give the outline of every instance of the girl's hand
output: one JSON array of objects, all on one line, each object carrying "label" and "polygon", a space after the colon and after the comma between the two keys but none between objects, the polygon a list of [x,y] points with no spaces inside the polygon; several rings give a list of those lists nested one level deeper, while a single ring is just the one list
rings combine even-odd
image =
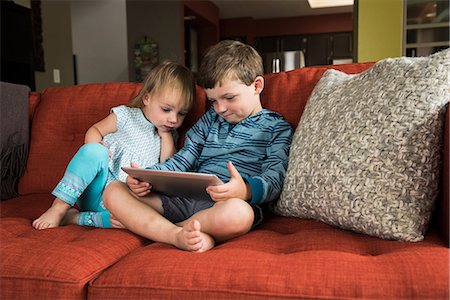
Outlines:
[{"label": "girl's hand", "polygon": [[108,149],[109,153],[109,158],[113,157],[112,156],[112,153],[110,149],[108,147],[106,143],[102,140],[102,141],[99,142],[99,143]]},{"label": "girl's hand", "polygon": [[246,201],[246,200],[251,198],[251,192],[248,184],[246,184],[237,170],[230,161],[227,166],[231,176],[231,178],[229,182],[225,184],[216,186],[209,186],[206,190],[207,192],[214,201],[222,201],[227,200],[231,198],[236,198],[241,199]]},{"label": "girl's hand", "polygon": [[[146,182],[142,182],[137,179],[130,176],[127,176],[126,181],[126,183],[132,192],[138,196],[141,197],[145,196],[149,194],[151,190],[151,186],[150,184]],[[133,168],[140,168],[137,164],[132,162],[130,165]]]},{"label": "girl's hand", "polygon": [[172,136],[172,134],[173,128],[172,130],[168,130],[170,129],[163,127],[165,128],[159,128],[158,126],[157,131],[159,136],[161,137]]}]

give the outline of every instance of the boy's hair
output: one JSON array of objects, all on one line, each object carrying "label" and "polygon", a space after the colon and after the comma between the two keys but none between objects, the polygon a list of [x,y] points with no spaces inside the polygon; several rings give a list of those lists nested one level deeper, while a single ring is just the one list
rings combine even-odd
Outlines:
[{"label": "boy's hair", "polygon": [[262,58],[254,48],[248,45],[238,41],[224,40],[209,48],[206,54],[202,59],[198,74],[198,84],[202,87],[207,89],[215,87],[218,82],[220,85],[223,79],[239,80],[248,86],[252,84],[257,76],[262,76],[264,73]]},{"label": "boy's hair", "polygon": [[153,95],[166,89],[179,89],[181,93],[181,97],[184,102],[184,106],[189,109],[190,109],[194,101],[195,95],[195,79],[193,73],[188,69],[182,65],[167,61],[164,62],[154,67],[145,78],[141,91],[130,101],[129,106],[134,107],[142,108],[144,105],[143,101],[144,97],[147,93]]}]

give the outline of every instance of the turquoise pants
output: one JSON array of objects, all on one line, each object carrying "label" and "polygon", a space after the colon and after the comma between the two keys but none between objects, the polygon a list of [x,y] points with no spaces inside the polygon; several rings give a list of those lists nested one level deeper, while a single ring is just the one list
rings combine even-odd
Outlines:
[{"label": "turquoise pants", "polygon": [[102,197],[107,183],[109,170],[108,171],[109,156],[109,152],[107,148],[98,143],[90,143],[82,146],[71,160],[65,172],[64,176],[53,191],[52,194],[72,206],[76,204],[80,210],[80,215],[78,221],[79,225],[100,227],[103,228],[111,228],[110,215],[109,211],[104,207]]}]

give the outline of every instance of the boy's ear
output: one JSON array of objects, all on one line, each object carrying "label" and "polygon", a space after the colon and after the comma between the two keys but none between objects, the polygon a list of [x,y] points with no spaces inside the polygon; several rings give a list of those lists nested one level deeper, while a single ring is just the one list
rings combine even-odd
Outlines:
[{"label": "boy's ear", "polygon": [[260,94],[263,90],[264,88],[264,80],[263,76],[257,76],[254,82],[255,88],[255,92],[256,94]]}]

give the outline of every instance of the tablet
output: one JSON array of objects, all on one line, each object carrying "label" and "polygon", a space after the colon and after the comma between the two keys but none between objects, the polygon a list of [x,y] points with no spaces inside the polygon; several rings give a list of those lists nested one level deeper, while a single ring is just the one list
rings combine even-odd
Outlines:
[{"label": "tablet", "polygon": [[207,186],[224,184],[216,175],[211,174],[188,172],[165,171],[157,170],[153,170],[138,168],[122,167],[122,170],[132,177],[144,182],[148,182],[152,184],[152,191],[159,192],[170,196],[193,197],[209,197],[206,191]]}]

